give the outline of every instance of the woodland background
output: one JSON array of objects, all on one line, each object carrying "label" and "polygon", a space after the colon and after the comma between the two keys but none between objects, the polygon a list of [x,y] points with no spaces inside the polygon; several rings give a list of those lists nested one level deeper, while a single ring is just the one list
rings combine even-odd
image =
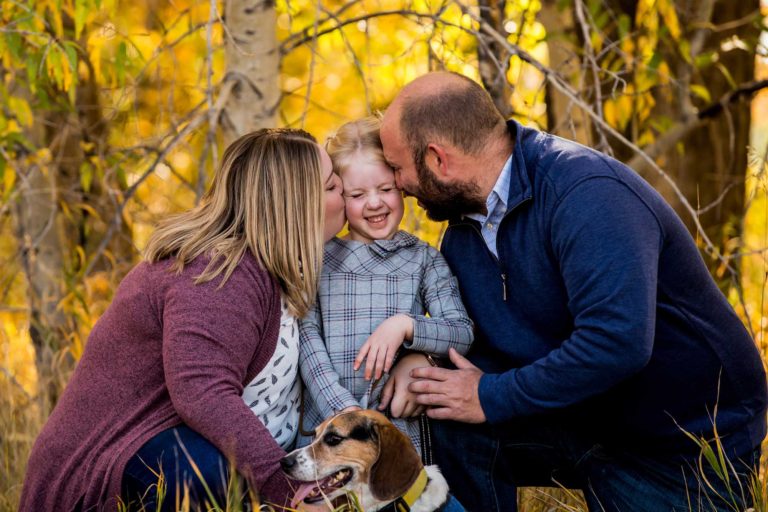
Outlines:
[{"label": "woodland background", "polygon": [[[226,144],[241,134],[265,126],[303,127],[322,140],[343,122],[385,109],[401,85],[430,70],[449,69],[483,83],[504,115],[594,147],[631,165],[672,203],[693,233],[712,272],[763,352],[767,353],[768,213],[766,206],[768,143],[768,67],[764,17],[768,9],[757,0],[311,0],[37,0],[0,0],[0,451],[0,510],[15,510],[29,448],[79,358],[91,327],[108,305],[120,279],[135,264],[158,218],[192,206],[199,200]],[[533,490],[521,495],[522,510],[580,510],[580,500],[569,493]],[[442,230],[409,201],[403,227],[437,245]]]}]

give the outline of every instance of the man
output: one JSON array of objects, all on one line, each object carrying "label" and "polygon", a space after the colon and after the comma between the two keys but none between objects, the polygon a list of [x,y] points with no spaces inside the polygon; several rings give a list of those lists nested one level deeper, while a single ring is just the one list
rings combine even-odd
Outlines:
[{"label": "man", "polygon": [[[622,163],[580,145],[504,120],[485,91],[469,79],[450,73],[431,73],[406,85],[385,113],[381,133],[385,156],[396,172],[398,187],[416,197],[434,220],[450,220],[441,248],[460,284],[463,299],[476,326],[476,341],[468,359],[452,353],[456,369],[420,368],[410,374],[419,380],[409,385],[433,421],[435,457],[459,500],[473,510],[514,510],[518,485],[559,485],[583,488],[590,510],[713,510],[749,501],[745,475],[755,467],[766,430],[767,391],[764,370],[755,344],[707,271],[692,238],[677,215],[652,188]],[[731,466],[730,493],[706,461],[698,468],[700,448],[689,436],[712,442],[715,432]]]}]

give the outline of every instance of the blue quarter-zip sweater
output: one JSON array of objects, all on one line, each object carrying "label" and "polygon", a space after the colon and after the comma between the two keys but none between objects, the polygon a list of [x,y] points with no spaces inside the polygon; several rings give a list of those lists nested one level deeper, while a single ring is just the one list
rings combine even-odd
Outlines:
[{"label": "blue quarter-zip sweater", "polygon": [[728,453],[742,454],[758,445],[766,433],[766,376],[754,342],[710,276],[694,242],[679,217],[654,189],[622,163],[578,144],[513,123],[507,125],[515,141],[507,213],[497,229],[498,259],[486,247],[477,222],[466,217],[450,221],[441,249],[460,283],[462,296],[477,329],[471,360],[485,372],[479,384],[480,403],[489,422],[498,424],[524,415],[550,414],[605,441],[666,450],[688,444],[681,430],[711,439],[714,421]]}]

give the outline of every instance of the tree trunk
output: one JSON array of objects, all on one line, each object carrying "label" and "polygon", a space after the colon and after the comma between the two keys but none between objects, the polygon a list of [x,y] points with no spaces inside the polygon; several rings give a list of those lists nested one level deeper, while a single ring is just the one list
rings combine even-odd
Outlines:
[{"label": "tree trunk", "polygon": [[276,17],[274,0],[226,0],[225,11],[225,51],[227,68],[225,82],[234,82],[231,94],[223,108],[221,123],[226,145],[244,134],[260,128],[275,126],[280,99],[280,93],[278,79],[280,62],[276,34]]},{"label": "tree trunk", "polygon": [[[726,254],[733,245],[731,241],[740,237],[745,205],[745,181],[748,162],[748,152],[751,111],[749,101],[740,101],[728,104],[719,116],[699,124],[662,155],[659,160],[666,172],[671,175],[693,207],[700,210],[699,219],[706,233],[721,253]],[[682,124],[699,108],[719,99],[736,86],[754,80],[755,46],[760,33],[753,22],[716,32],[708,28],[746,19],[759,9],[759,1],[734,2],[727,0],[716,0],[708,11],[704,2],[695,3],[680,1],[675,5],[683,27],[694,27],[684,36],[691,41],[692,59],[714,52],[719,63],[698,69],[693,67],[677,52],[668,49],[664,56],[672,61],[680,89],[663,88],[655,92],[655,117],[664,116]],[[658,186],[667,199],[678,209],[689,228],[694,231],[693,221],[689,213],[680,211],[680,201],[662,186]],[[711,99],[698,97],[692,94],[691,84],[706,87]],[[722,277],[723,268],[718,260],[708,257],[711,269],[718,277]],[[737,36],[747,44],[742,48],[728,48],[728,42]],[[655,185],[660,181],[653,171],[641,170],[643,175]]]},{"label": "tree trunk", "polygon": [[[114,218],[116,198],[111,189],[118,186],[99,174],[91,160],[104,161],[107,130],[99,99],[99,85],[86,58],[81,54],[78,58],[90,72],[80,75],[76,86],[74,107],[70,104],[65,91],[47,89],[49,109],[38,114],[35,124],[27,135],[37,148],[49,148],[51,161],[39,161],[22,169],[25,175],[19,181],[19,198],[15,213],[15,229],[19,241],[22,267],[26,277],[31,340],[35,349],[38,369],[44,372],[50,361],[50,356],[68,346],[81,324],[70,308],[62,307],[62,301],[70,293],[79,292],[85,261],[77,254],[90,255],[101,242],[106,230],[105,222]],[[127,270],[135,252],[128,227],[123,224],[106,248],[110,257],[101,259],[95,270],[116,271],[119,279]],[[65,18],[65,31],[74,33],[72,20]],[[111,268],[111,262],[125,262],[117,269]],[[83,179],[83,171],[92,173],[89,180]],[[84,48],[87,38],[85,34],[79,44]]]},{"label": "tree trunk", "polygon": [[[578,90],[579,89],[580,65],[579,53],[575,46],[576,36],[572,9],[559,9],[557,0],[542,0],[542,5],[538,15],[539,20],[545,28],[547,36],[548,56],[548,66]],[[589,117],[578,107],[573,106],[571,99],[566,96],[548,82],[546,84],[546,94],[547,130],[552,133],[588,145],[592,145],[591,126]]]},{"label": "tree trunk", "polygon": [[[489,37],[479,34],[477,49],[479,72],[484,86],[492,98],[497,108],[505,118],[509,118],[513,114],[511,100],[513,89],[507,78],[510,55],[499,43]],[[506,0],[479,0],[480,15],[483,22],[487,24],[500,34],[506,34],[504,26]]]}]

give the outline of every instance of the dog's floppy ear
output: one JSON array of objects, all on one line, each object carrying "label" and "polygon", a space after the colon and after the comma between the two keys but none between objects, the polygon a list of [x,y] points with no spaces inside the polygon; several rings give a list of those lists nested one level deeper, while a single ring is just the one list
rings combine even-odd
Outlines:
[{"label": "dog's floppy ear", "polygon": [[382,424],[377,422],[374,426],[374,432],[378,439],[378,457],[371,470],[370,477],[370,488],[374,497],[381,501],[390,501],[404,494],[417,478],[422,466],[420,457],[411,443],[410,439],[392,424],[388,422]]}]

